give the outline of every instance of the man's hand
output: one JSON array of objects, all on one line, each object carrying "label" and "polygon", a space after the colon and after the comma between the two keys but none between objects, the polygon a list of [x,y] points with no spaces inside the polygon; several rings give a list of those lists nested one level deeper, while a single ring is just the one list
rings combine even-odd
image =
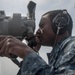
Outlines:
[{"label": "man's hand", "polygon": [[23,43],[19,40],[14,37],[11,36],[7,37],[2,37],[4,38],[0,37],[1,38],[0,43],[0,56],[5,56],[11,58],[10,54],[11,54],[21,57],[19,58],[23,58],[30,53],[34,52],[33,49],[30,48],[30,47]]},{"label": "man's hand", "polygon": [[37,44],[34,48],[33,46],[34,51],[38,52],[40,50],[41,44],[39,39],[36,35],[35,38]]}]

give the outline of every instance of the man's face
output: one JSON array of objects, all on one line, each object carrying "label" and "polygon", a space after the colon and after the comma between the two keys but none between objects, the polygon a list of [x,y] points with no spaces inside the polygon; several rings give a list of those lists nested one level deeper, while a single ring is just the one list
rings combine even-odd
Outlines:
[{"label": "man's face", "polygon": [[50,17],[49,19],[48,14],[43,16],[42,17],[39,24],[39,28],[36,34],[37,34],[40,40],[42,45],[45,46],[53,46],[54,41],[55,39],[55,35],[52,29],[51,24]]}]

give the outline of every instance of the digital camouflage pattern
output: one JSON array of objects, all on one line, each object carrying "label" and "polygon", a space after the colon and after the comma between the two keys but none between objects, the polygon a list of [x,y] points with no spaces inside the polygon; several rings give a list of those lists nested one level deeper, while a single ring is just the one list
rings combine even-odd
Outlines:
[{"label": "digital camouflage pattern", "polygon": [[49,63],[48,65],[37,53],[33,53],[29,54],[26,58],[25,56],[25,59],[24,59],[19,72],[18,75],[75,75],[75,37],[67,37],[69,38],[65,38],[58,43],[53,49],[51,53],[48,53],[48,57]]}]

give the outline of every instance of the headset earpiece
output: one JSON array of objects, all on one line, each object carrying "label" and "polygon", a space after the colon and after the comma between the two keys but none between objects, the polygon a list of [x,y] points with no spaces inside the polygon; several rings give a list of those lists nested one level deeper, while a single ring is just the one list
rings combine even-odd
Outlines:
[{"label": "headset earpiece", "polygon": [[69,23],[69,17],[66,10],[64,10],[64,11],[56,15],[52,22],[53,22],[52,27],[54,32],[58,35],[65,33],[67,31],[67,27]]}]

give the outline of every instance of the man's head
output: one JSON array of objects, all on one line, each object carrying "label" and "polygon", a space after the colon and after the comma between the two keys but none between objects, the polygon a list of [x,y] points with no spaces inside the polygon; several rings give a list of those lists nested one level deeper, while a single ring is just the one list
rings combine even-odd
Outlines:
[{"label": "man's head", "polygon": [[60,34],[65,32],[62,31],[65,31],[65,28],[69,33],[71,36],[73,24],[72,19],[68,12],[66,11],[68,10],[52,10],[54,11],[50,11],[44,14],[43,16],[47,14],[49,14],[49,18],[50,18],[52,24],[51,25],[53,29],[53,30],[56,34],[57,29],[56,26],[60,24],[58,23],[63,23],[59,25],[63,26],[65,27],[60,29],[62,30],[59,32]]},{"label": "man's head", "polygon": [[[72,32],[72,21],[71,17],[68,13],[67,10],[52,10],[54,11],[50,11],[44,14],[41,18],[41,20],[39,25],[40,29],[36,32],[40,34],[39,36],[41,41],[42,46],[43,45],[47,45],[48,47],[48,45],[53,46],[54,43],[56,38],[56,36],[57,34],[59,38],[60,37],[61,40],[61,37],[68,36],[69,35],[70,36]],[[41,32],[42,30],[42,34]]]}]

